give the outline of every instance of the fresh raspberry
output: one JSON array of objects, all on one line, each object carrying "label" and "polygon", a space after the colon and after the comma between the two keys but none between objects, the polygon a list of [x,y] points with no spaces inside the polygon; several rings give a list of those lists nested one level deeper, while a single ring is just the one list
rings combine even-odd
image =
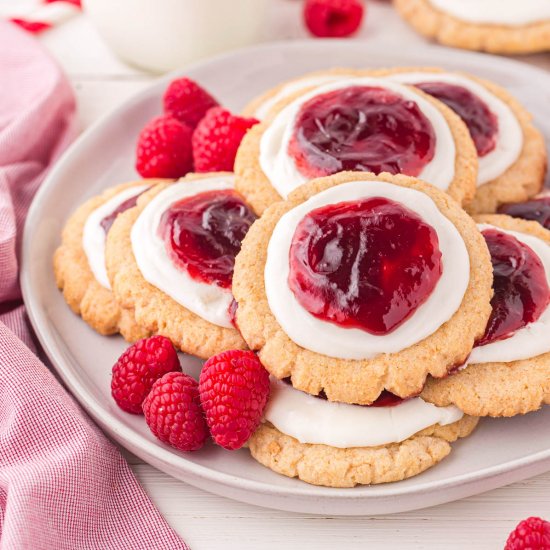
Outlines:
[{"label": "fresh raspberry", "polygon": [[198,125],[193,135],[193,154],[196,172],[233,171],[234,163],[238,147],[249,128],[259,122],[253,118],[246,118],[234,115],[221,107],[216,107],[209,110]]},{"label": "fresh raspberry", "polygon": [[187,78],[182,78],[172,81],[166,90],[163,98],[164,112],[170,115],[194,129],[210,108],[218,106],[218,102],[205,90],[192,80]]},{"label": "fresh raspberry", "polygon": [[152,387],[154,382],[166,373],[181,370],[177,354],[170,340],[163,336],[155,336],[140,340],[131,346],[122,354],[113,367],[112,371],[111,392],[119,407],[128,412],[136,414],[142,414],[142,404]]},{"label": "fresh raspberry", "polygon": [[514,531],[512,531],[506,543],[504,550],[550,550],[550,522],[537,517],[529,517],[518,524]]},{"label": "fresh raspberry", "polygon": [[136,154],[136,169],[142,177],[178,178],[193,170],[192,159],[192,129],[171,116],[165,115],[156,118],[149,122],[141,131],[138,140]]},{"label": "fresh raspberry", "polygon": [[364,13],[364,3],[360,0],[306,0],[303,14],[305,23],[310,32],[314,35],[320,37],[345,37],[350,35],[357,31],[362,21]]},{"label": "fresh raspberry", "polygon": [[259,425],[269,394],[270,386],[268,373],[252,351],[230,350],[212,357],[204,364],[199,381],[199,389],[201,402],[212,437],[217,444],[229,450],[238,449],[244,445]]},{"label": "fresh raspberry", "polygon": [[143,410],[146,422],[154,435],[160,440],[182,451],[193,451],[201,448],[208,436],[208,429],[201,409],[197,382],[188,375],[180,372],[170,372],[155,382],[149,394],[143,404]]}]

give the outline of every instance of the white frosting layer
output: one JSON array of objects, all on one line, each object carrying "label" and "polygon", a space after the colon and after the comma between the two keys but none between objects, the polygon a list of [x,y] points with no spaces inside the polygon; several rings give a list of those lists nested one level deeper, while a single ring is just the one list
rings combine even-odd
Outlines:
[{"label": "white frosting layer", "polygon": [[434,424],[447,425],[455,422],[463,418],[463,413],[455,406],[437,407],[418,398],[413,398],[392,407],[368,407],[327,401],[297,390],[285,383],[272,377],[270,398],[264,414],[265,419],[283,433],[293,437],[302,443],[323,444],[340,448],[363,447],[371,447],[404,441],[418,432]]},{"label": "white frosting layer", "polygon": [[441,113],[431,104],[408,87],[385,79],[367,77],[349,78],[323,85],[301,96],[277,114],[263,134],[260,141],[260,166],[272,185],[284,199],[289,193],[308,179],[299,172],[294,161],[288,153],[288,146],[294,131],[294,123],[303,104],[318,95],[353,86],[373,86],[387,89],[400,95],[406,99],[415,102],[431,124],[435,135],[435,151],[433,159],[424,167],[418,177],[444,190],[448,188],[454,177],[455,151],[455,143],[449,127]]},{"label": "white frosting layer", "polygon": [[489,24],[511,26],[521,26],[550,19],[550,1],[544,0],[429,0],[434,7],[460,20],[476,24]]},{"label": "white frosting layer", "polygon": [[325,75],[318,75],[300,79],[286,84],[275,94],[271,97],[265,100],[262,104],[258,106],[254,114],[255,117],[260,120],[264,119],[272,108],[281,100],[297,92],[312,86],[317,86],[350,77],[342,74],[330,74]]},{"label": "white frosting layer", "polygon": [[[395,353],[407,348],[429,336],[454,315],[461,303],[469,282],[470,263],[467,250],[460,234],[454,226],[438,209],[430,197],[418,191],[383,182],[366,180],[346,183],[326,190],[314,196],[283,215],[277,224],[270,239],[264,275],[266,294],[271,311],[287,335],[296,343],[302,347],[327,356],[345,359],[369,359],[381,353]],[[381,336],[374,335],[360,329],[344,328],[315,317],[302,307],[288,286],[290,246],[298,224],[308,212],[325,205],[362,199],[369,197],[384,197],[404,204],[434,228],[437,233],[442,259],[442,274],[431,295],[407,320],[391,333]]]},{"label": "white frosting layer", "polygon": [[135,186],[125,189],[100,206],[89,215],[84,225],[82,239],[82,245],[88,261],[91,270],[95,278],[101,286],[111,290],[110,283],[107,274],[105,263],[105,252],[106,234],[101,225],[102,220],[113,213],[119,206],[127,200],[138,195],[150,186],[146,185]]},{"label": "white frosting layer", "polygon": [[232,327],[228,309],[233,297],[230,290],[193,279],[185,270],[178,268],[170,258],[164,241],[157,232],[163,214],[174,202],[208,191],[233,189],[233,176],[219,176],[195,181],[183,181],[172,184],[155,196],[145,207],[132,227],[131,235],[132,249],[138,266],[144,279],[180,304],[200,317],[216,325],[228,328]]},{"label": "white frosting layer", "polygon": [[443,82],[460,86],[467,89],[482,100],[496,117],[498,122],[498,131],[495,148],[483,157],[479,157],[478,186],[488,182],[503,174],[519,158],[523,145],[523,134],[520,124],[511,109],[501,100],[480,84],[462,75],[447,73],[412,72],[392,75],[387,78],[403,83],[412,84],[426,82]]},{"label": "white frosting layer", "polygon": [[[468,364],[474,364],[494,362],[509,362],[531,358],[550,351],[550,306],[548,306],[537,321],[529,324],[514,333],[511,337],[474,348],[468,360]],[[495,229],[503,233],[511,235],[532,249],[542,262],[545,270],[548,283],[550,286],[550,246],[540,239],[531,235],[514,231],[506,230],[487,224],[478,224],[480,231],[487,229]]]}]

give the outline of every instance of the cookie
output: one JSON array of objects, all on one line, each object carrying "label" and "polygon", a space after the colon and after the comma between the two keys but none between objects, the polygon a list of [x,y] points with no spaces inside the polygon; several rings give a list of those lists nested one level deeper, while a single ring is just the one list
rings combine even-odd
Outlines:
[{"label": "cookie", "polygon": [[501,203],[524,201],[538,193],[544,185],[547,162],[547,154],[543,134],[532,124],[532,116],[503,88],[493,83],[465,73],[451,73],[439,69],[410,67],[387,69],[374,72],[379,76],[384,76],[405,84],[417,85],[425,92],[444,102],[463,118],[469,129],[479,155],[479,167],[476,193],[472,202],[465,207],[470,214],[495,212]]},{"label": "cookie", "polygon": [[240,245],[240,240],[255,216],[233,189],[232,175],[225,173],[208,174],[191,174],[172,184],[162,184],[141,196],[136,206],[120,215],[109,232],[106,249],[107,272],[116,297],[123,307],[133,310],[137,323],[153,333],[167,336],[180,351],[206,358],[229,349],[242,349],[247,346],[232,323],[230,309],[232,300],[231,285],[234,257]]},{"label": "cookie", "polygon": [[305,444],[281,432],[269,424],[262,424],[247,443],[252,456],[263,465],[280,474],[290,477],[296,477],[310,484],[332,487],[350,487],[399,481],[419,474],[437,464],[449,454],[451,449],[450,443],[459,438],[466,437],[475,429],[478,419],[467,416],[455,423],[447,426],[432,426],[399,443],[375,447],[339,448],[318,444]]},{"label": "cookie", "polygon": [[504,54],[526,54],[550,50],[550,8],[548,3],[535,0],[527,0],[527,3],[514,0],[496,0],[480,2],[476,0],[458,3],[453,0],[394,0],[394,5],[400,15],[422,35],[446,45],[460,48]]},{"label": "cookie", "polygon": [[[537,285],[530,293],[540,310],[536,319],[513,331],[511,336],[497,340],[490,340],[485,345],[475,348],[466,367],[445,379],[428,381],[421,395],[424,399],[439,406],[455,405],[468,414],[479,416],[512,416],[538,410],[543,404],[550,404],[550,290],[550,231],[544,229],[536,222],[516,219],[501,215],[489,215],[476,218],[484,227],[502,229],[514,232],[505,235],[519,236],[542,263],[543,280],[534,276],[542,268],[540,263],[522,276],[530,280],[529,285]],[[527,292],[524,280],[519,278],[517,270],[525,266],[529,267],[530,255],[522,255],[521,263],[514,260],[519,267],[513,272],[515,283],[510,287],[510,266],[504,263],[502,268],[495,262],[495,273],[500,273],[503,268],[507,276],[500,275],[500,283],[495,283],[505,290],[495,292],[495,296],[514,296],[515,308],[519,307],[517,300]],[[494,306],[499,313],[492,316],[487,331],[494,331],[495,319],[500,317],[502,323],[509,323],[510,311],[504,316],[500,299]],[[500,256],[503,248],[494,248]]]},{"label": "cookie", "polygon": [[507,203],[500,206],[498,210],[498,214],[503,214],[520,219],[536,221],[546,229],[550,230],[550,190],[547,189],[542,192],[531,199],[527,201],[516,203]]},{"label": "cookie", "polygon": [[134,200],[138,194],[164,180],[144,180],[124,184],[108,189],[101,194],[90,199],[80,206],[67,221],[62,233],[62,241],[54,256],[54,271],[57,284],[70,308],[96,331],[103,335],[111,335],[120,332],[127,341],[134,341],[147,336],[149,332],[137,324],[132,311],[121,308],[115,299],[106,276],[104,256],[105,229],[101,225],[125,202]]},{"label": "cookie", "polygon": [[[287,196],[294,189],[312,178],[345,170],[405,172],[425,180],[446,191],[460,203],[467,203],[474,197],[477,172],[477,153],[466,126],[456,114],[442,103],[414,88],[372,77],[370,71],[356,71],[353,76],[308,89],[301,88],[293,94],[282,99],[270,110],[267,118],[248,132],[240,145],[235,163],[236,187],[259,215],[269,206]],[[331,78],[338,73],[333,71],[324,75]],[[320,130],[319,119],[325,127]],[[344,105],[344,114],[338,112]]]},{"label": "cookie", "polygon": [[356,69],[338,68],[333,68],[328,70],[314,71],[293,79],[287,80],[268,90],[253,99],[246,105],[242,111],[242,116],[253,117],[259,120],[263,120],[269,117],[271,110],[275,108],[279,102],[293,96],[298,92],[302,91],[340,79],[353,77],[367,75],[367,71],[361,71]]},{"label": "cookie", "polygon": [[[236,259],[233,292],[238,305],[236,315],[237,323],[248,346],[257,352],[267,370],[278,379],[291,377],[294,387],[314,395],[324,392],[330,400],[370,405],[385,389],[401,397],[419,394],[428,374],[440,378],[466,359],[476,339],[482,335],[491,311],[491,263],[485,242],[472,219],[444,192],[413,178],[398,175],[346,172],[313,181],[300,187],[286,201],[271,205],[251,228]],[[381,197],[389,210],[388,227],[373,235],[367,232],[350,233],[350,242],[339,241],[337,236],[323,244],[324,235],[338,235],[339,227],[333,216],[333,206],[343,204],[343,216],[350,207],[352,225],[362,217],[375,228],[387,218],[376,214],[378,207],[369,201]],[[326,290],[307,278],[308,252],[299,247],[301,256],[289,253],[289,241],[308,244],[310,226],[313,233],[319,235],[321,248],[311,251],[311,257],[323,258],[327,263],[321,270],[336,278],[342,274],[342,281],[319,278]],[[347,271],[354,256],[366,238],[381,257],[392,256],[392,249],[382,250],[387,243],[403,253],[393,265],[378,264],[375,256],[364,255],[366,270],[373,262],[372,281],[359,270]],[[428,263],[436,249],[424,249],[425,242],[413,253],[414,245],[404,237],[426,235],[436,233],[441,256],[445,258],[445,269]],[[415,306],[403,306],[397,288],[401,283],[401,274],[412,277],[407,284],[416,289],[414,277],[421,274],[426,293],[407,297],[406,302]],[[356,307],[370,306],[382,309],[364,312],[377,326],[356,327],[362,322],[352,310]],[[341,295],[330,289],[347,288],[351,272],[361,287],[361,293]],[[317,208],[324,211],[330,210],[325,226],[317,234],[311,212],[317,212]],[[392,281],[387,294],[380,292],[380,301],[367,293],[385,284],[386,271]],[[425,250],[426,263],[413,266],[421,250]],[[352,251],[339,263],[340,246]],[[384,307],[393,326],[386,326]],[[340,299],[347,305],[340,311],[336,305]],[[392,228],[402,233],[389,239]],[[303,279],[305,291],[297,290]],[[442,278],[435,282],[437,269]],[[393,211],[404,213],[392,218]],[[384,302],[396,298],[395,304]],[[322,298],[324,291],[330,298]]]}]

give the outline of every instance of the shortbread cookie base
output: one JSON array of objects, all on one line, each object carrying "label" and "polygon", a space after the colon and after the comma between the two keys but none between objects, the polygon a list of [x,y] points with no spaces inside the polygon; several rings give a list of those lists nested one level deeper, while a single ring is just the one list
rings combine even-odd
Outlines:
[{"label": "shortbread cookie base", "polygon": [[[79,207],[68,220],[62,232],[62,241],[54,256],[54,272],[58,288],[63,291],[64,298],[73,311],[82,317],[85,322],[102,335],[111,335],[120,332],[125,339],[132,342],[149,335],[148,331],[137,324],[133,312],[120,307],[111,291],[101,285],[95,278],[90,268],[82,244],[83,230],[87,219],[91,213],[103,204],[127,188],[143,185],[147,180],[141,180],[120,185],[108,189],[98,196],[91,198]],[[167,180],[150,180],[151,186]]]},{"label": "shortbread cookie base", "polygon": [[[259,160],[261,138],[273,118],[284,108],[298,98],[312,89],[311,87],[296,93],[277,103],[266,120],[252,127],[245,136],[238,150],[235,162],[236,188],[246,199],[257,214],[261,215],[268,206],[282,199],[261,168]],[[439,101],[417,89],[413,88],[415,92],[437,108],[442,114],[449,126],[456,145],[455,172],[454,178],[447,190],[448,194],[461,204],[467,204],[472,200],[476,191],[476,182],[478,162],[476,149],[465,124],[452,110]],[[374,76],[373,71],[363,71],[355,70],[353,76]],[[331,72],[353,73],[349,69],[338,69]]]},{"label": "shortbread cookie base", "polygon": [[[478,416],[508,417],[535,411],[545,404],[550,404],[550,352],[532,358],[506,363],[488,363],[468,365],[465,369],[444,379],[437,380],[429,379],[421,395],[423,399],[439,406],[455,405],[467,414]],[[550,245],[550,231],[546,230],[536,222],[521,220],[501,215],[478,216],[476,220],[481,223],[488,223],[505,229],[524,232],[542,239]]]},{"label": "shortbread cookie base", "polygon": [[[157,186],[140,197],[136,206],[119,215],[108,234],[106,249],[106,262],[108,275],[116,298],[126,308],[133,309],[137,323],[153,333],[163,335],[169,338],[177,348],[184,352],[203,358],[231,349],[245,349],[246,344],[236,329],[221,327],[209,322],[190,311],[144,279],[138,267],[132,250],[131,239],[131,230],[134,223],[146,205],[159,193],[171,184],[164,183]],[[191,181],[221,174],[193,174],[186,176],[183,181]]]},{"label": "shortbread cookie base", "polygon": [[519,27],[514,27],[499,25],[475,24],[460,20],[435,8],[428,0],[394,0],[394,5],[401,16],[421,34],[446,45],[465,49],[504,54],[526,54],[550,50],[550,21],[543,21]]},{"label": "shortbread cookie base", "polygon": [[[472,219],[445,193],[414,178],[384,174],[378,175],[356,172],[344,172],[334,176],[320,178],[302,186],[293,192],[287,201],[272,205],[252,226],[244,240],[242,248],[236,260],[233,293],[238,304],[237,322],[243,336],[250,348],[259,352],[259,356],[266,369],[278,379],[291,376],[293,387],[317,396],[323,389],[329,400],[369,405],[386,389],[404,398],[420,393],[428,374],[437,377],[446,376],[450,367],[465,362],[475,340],[482,336],[491,311],[490,300],[492,293],[492,268],[486,244]],[[470,281],[460,308],[451,318],[434,333],[420,342],[398,353],[382,354],[367,360],[348,360],[325,356],[300,347],[288,337],[271,312],[265,292],[264,275],[268,243],[274,228],[282,215],[315,194],[336,185],[364,179],[373,179],[419,190],[432,198],[443,215],[450,219],[464,239],[470,258]]]},{"label": "shortbread cookie base", "polygon": [[[500,176],[478,187],[473,200],[464,207],[471,215],[496,212],[497,208],[504,203],[525,201],[537,194],[543,188],[547,165],[547,155],[545,142],[542,134],[533,124],[531,114],[512,96],[503,88],[491,82],[466,73],[458,73],[480,84],[509,107],[520,124],[523,135],[523,147],[517,160]],[[413,72],[439,73],[448,71],[437,68],[415,67],[404,67],[375,71],[374,75],[385,76],[402,73]]]},{"label": "shortbread cookie base", "polygon": [[438,463],[450,453],[451,449],[450,443],[459,438],[466,437],[472,433],[478,422],[477,418],[466,416],[457,422],[446,426],[433,425],[402,442],[376,447],[338,448],[320,444],[305,444],[281,432],[269,423],[262,424],[249,440],[247,445],[253,457],[263,465],[280,474],[290,477],[296,477],[310,484],[331,487],[350,487],[399,481],[419,474]]}]

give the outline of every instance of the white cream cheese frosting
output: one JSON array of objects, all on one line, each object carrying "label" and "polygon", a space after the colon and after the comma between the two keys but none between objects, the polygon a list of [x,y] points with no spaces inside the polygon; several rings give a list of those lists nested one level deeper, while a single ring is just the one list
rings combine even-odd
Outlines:
[{"label": "white cream cheese frosting", "polygon": [[550,2],[544,0],[428,0],[434,7],[460,20],[475,24],[501,25],[515,27],[522,26],[550,19]]},{"label": "white cream cheese frosting", "polygon": [[262,170],[278,193],[284,198],[299,185],[309,180],[298,171],[294,160],[288,153],[288,147],[294,131],[294,124],[302,106],[312,98],[329,92],[354,86],[373,86],[387,89],[417,104],[423,114],[431,124],[435,135],[435,150],[433,159],[425,165],[418,177],[443,190],[447,189],[454,178],[456,150],[455,143],[450,128],[440,111],[425,99],[406,86],[386,79],[365,77],[343,79],[323,85],[299,97],[276,115],[264,132],[260,140],[260,151],[259,160]]},{"label": "white cream cheese frosting", "polygon": [[450,73],[411,72],[409,73],[400,73],[388,76],[390,80],[408,84],[414,84],[426,82],[443,82],[463,87],[483,101],[495,116],[498,122],[498,130],[495,148],[487,154],[479,158],[478,176],[477,181],[479,187],[503,174],[519,158],[523,145],[523,133],[519,122],[508,105],[493,94],[486,88],[477,82],[462,75]]},{"label": "white cream cheese frosting", "polygon": [[[498,340],[485,345],[474,348],[468,360],[468,365],[493,362],[510,362],[535,357],[544,353],[550,352],[550,304],[538,319],[515,332],[512,336],[502,340]],[[479,224],[478,226],[481,231],[492,229],[511,235],[532,249],[540,259],[544,267],[548,283],[550,286],[550,246],[542,240],[534,236],[516,231],[505,230],[488,224]]]},{"label": "white cream cheese frosting", "polygon": [[88,261],[89,266],[95,278],[101,286],[107,289],[111,289],[110,283],[107,274],[105,263],[105,251],[106,235],[105,231],[101,225],[102,220],[112,214],[121,205],[129,199],[138,195],[147,189],[149,185],[145,184],[127,188],[114,196],[91,213],[86,220],[83,230],[82,239],[82,245]]},{"label": "white cream cheese frosting", "polygon": [[225,175],[191,181],[181,181],[168,186],[151,200],[145,207],[133,225],[131,232],[132,250],[139,269],[145,280],[169,296],[181,305],[202,318],[216,325],[228,328],[232,328],[228,309],[233,298],[230,290],[216,285],[195,280],[184,270],[177,267],[170,258],[164,241],[159,234],[158,230],[163,213],[174,203],[204,192],[233,189],[234,185],[234,177]]},{"label": "white cream cheese frosting", "polygon": [[340,448],[371,447],[401,442],[424,429],[437,424],[446,426],[463,418],[463,414],[456,406],[438,407],[417,397],[390,407],[372,407],[327,401],[297,390],[284,382],[271,377],[271,388],[270,397],[264,415],[265,419],[283,433],[295,438],[301,443],[322,444]]},{"label": "white cream cheese frosting", "polygon": [[299,91],[304,90],[310,87],[322,85],[331,82],[348,78],[350,78],[350,75],[340,74],[323,74],[299,79],[286,84],[276,93],[271,97],[262,102],[257,108],[254,114],[255,118],[261,120],[265,118],[273,107],[280,101]]},{"label": "white cream cheese frosting", "polygon": [[[276,225],[270,239],[264,273],[265,291],[271,311],[289,338],[302,347],[327,356],[345,359],[368,359],[382,353],[396,353],[417,343],[436,331],[440,326],[450,319],[459,308],[469,283],[470,267],[469,257],[464,241],[455,226],[440,212],[431,198],[422,192],[384,182],[364,180],[346,183],[328,189],[312,197],[283,215]],[[405,204],[411,210],[417,214],[436,231],[442,256],[442,274],[430,296],[407,320],[391,333],[382,336],[374,335],[360,329],[344,328],[317,318],[301,306],[287,283],[290,269],[289,252],[292,240],[298,224],[310,211],[325,205],[362,199],[370,197],[382,197]]]}]

